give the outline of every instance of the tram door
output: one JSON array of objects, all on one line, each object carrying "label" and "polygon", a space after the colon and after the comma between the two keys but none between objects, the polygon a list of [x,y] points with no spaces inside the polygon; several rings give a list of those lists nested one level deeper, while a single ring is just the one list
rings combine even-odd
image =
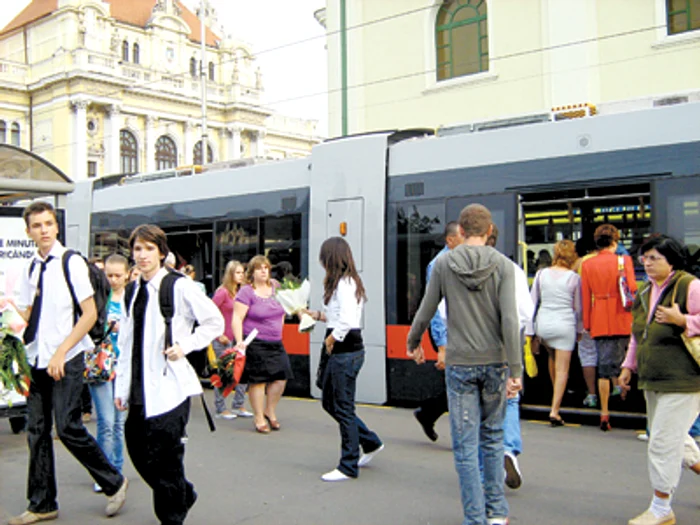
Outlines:
[{"label": "tram door", "polygon": [[655,211],[653,224],[655,232],[665,233],[682,241],[686,244],[695,260],[696,267],[700,256],[700,175],[689,177],[661,179],[654,182],[652,186],[652,200]]},{"label": "tram door", "polygon": [[213,224],[207,224],[194,226],[163,228],[167,236],[169,249],[176,255],[176,269],[188,264],[194,266],[196,274],[195,280],[199,281],[205,284],[208,296],[212,294],[218,284],[214,282],[213,271]]}]

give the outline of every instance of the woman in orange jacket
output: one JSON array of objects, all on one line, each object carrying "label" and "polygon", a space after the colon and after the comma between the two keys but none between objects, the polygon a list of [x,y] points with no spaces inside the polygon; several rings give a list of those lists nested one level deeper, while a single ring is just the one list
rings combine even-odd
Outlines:
[{"label": "woman in orange jacket", "polygon": [[596,342],[598,354],[598,387],[601,406],[601,417],[600,428],[604,431],[610,430],[609,415],[610,382],[613,382],[612,396],[621,393],[617,380],[625,354],[631,330],[632,316],[629,310],[623,304],[620,281],[624,277],[630,292],[635,295],[637,288],[632,260],[629,256],[616,254],[620,236],[617,228],[609,223],[598,227],[593,235],[599,254],[585,261],[581,266],[583,319],[584,327]]}]

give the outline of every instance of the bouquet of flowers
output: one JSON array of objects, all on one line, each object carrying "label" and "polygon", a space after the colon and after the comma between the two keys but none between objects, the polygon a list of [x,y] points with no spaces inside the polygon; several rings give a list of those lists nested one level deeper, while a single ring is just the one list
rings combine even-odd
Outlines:
[{"label": "bouquet of flowers", "polygon": [[14,390],[21,395],[28,396],[31,370],[27,360],[25,347],[19,335],[26,325],[24,321],[11,303],[7,303],[0,313],[0,397],[3,390]]},{"label": "bouquet of flowers", "polygon": [[[296,315],[304,309],[307,308],[310,294],[310,284],[308,280],[305,280],[300,284],[294,279],[285,278],[282,282],[276,293],[276,297],[288,315]],[[302,313],[299,328],[299,332],[303,333],[312,331],[316,323],[309,314]]]},{"label": "bouquet of flowers", "polygon": [[[245,365],[246,356],[244,351],[238,351],[234,345],[222,353],[217,361],[216,372],[210,376],[210,382],[212,386],[223,390],[222,394],[225,398],[233,391],[240,381]],[[258,329],[253,329],[244,342],[245,346],[249,345],[258,334]]]}]

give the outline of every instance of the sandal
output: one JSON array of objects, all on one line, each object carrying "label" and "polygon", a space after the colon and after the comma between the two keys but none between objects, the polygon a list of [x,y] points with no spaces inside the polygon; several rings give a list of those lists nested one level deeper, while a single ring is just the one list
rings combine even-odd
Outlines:
[{"label": "sandal", "polygon": [[263,434],[269,434],[271,430],[270,431],[270,426],[266,423],[260,426],[259,427],[256,423],[255,426],[254,424],[256,432]]},{"label": "sandal", "polygon": [[551,427],[561,427],[565,425],[564,420],[560,417],[556,417],[550,416],[549,419]]},{"label": "sandal", "polygon": [[282,428],[278,420],[273,420],[266,415],[264,416],[268,423],[270,428],[274,431],[278,431]]}]

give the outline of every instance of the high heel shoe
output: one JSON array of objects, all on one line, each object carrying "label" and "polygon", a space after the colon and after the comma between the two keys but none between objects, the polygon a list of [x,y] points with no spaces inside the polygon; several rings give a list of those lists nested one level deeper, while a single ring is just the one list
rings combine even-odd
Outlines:
[{"label": "high heel shoe", "polygon": [[268,423],[270,428],[274,431],[278,431],[282,428],[278,420],[273,420],[268,416],[266,415],[264,416]]},{"label": "high heel shoe", "polygon": [[561,417],[557,417],[557,418],[550,416],[549,419],[551,427],[560,427],[565,426],[565,424]]},{"label": "high heel shoe", "polygon": [[269,434],[271,430],[270,431],[270,426],[266,423],[262,425],[258,426],[258,425],[254,423],[254,425],[256,432],[263,434]]}]

